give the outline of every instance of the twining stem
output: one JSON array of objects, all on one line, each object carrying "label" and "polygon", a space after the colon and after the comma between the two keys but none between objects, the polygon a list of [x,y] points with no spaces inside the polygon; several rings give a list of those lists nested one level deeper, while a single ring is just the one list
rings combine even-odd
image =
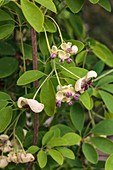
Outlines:
[{"label": "twining stem", "polygon": [[59,33],[59,35],[61,39],[61,43],[63,43],[64,42],[61,31],[56,21],[51,17],[47,15],[45,16],[49,18],[55,23],[56,27],[57,26]]},{"label": "twining stem", "polygon": [[[32,52],[33,66],[33,70],[37,70],[38,68],[38,63],[37,48],[37,41],[36,30],[35,32],[34,28],[31,27],[31,32],[32,46]],[[39,122],[39,114],[38,113],[34,113],[34,128],[33,141],[33,145],[37,145],[38,141],[38,136]],[[31,170],[33,165],[33,162],[29,163],[28,164],[26,170]],[[34,87],[37,87],[38,85],[38,80],[36,81],[34,81]]]},{"label": "twining stem", "polygon": [[113,72],[113,69],[112,69],[107,72],[103,74],[97,78],[93,80],[93,82],[98,81],[100,79]]}]

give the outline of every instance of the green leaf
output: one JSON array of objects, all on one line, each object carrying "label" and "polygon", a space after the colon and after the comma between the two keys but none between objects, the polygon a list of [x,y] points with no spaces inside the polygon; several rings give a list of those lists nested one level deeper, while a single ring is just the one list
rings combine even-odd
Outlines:
[{"label": "green leaf", "polygon": [[65,147],[57,147],[56,149],[65,157],[69,158],[70,159],[75,159],[75,156],[74,153],[71,151],[72,150]]},{"label": "green leaf", "polygon": [[40,0],[35,0],[35,1],[48,9],[53,12],[56,13],[56,7],[52,0],[42,0],[44,1]]},{"label": "green leaf", "polygon": [[11,16],[6,12],[0,9],[0,21],[3,21],[12,20]]},{"label": "green leaf", "polygon": [[108,120],[104,120],[99,123],[95,125],[91,131],[91,133],[103,135],[108,135],[106,136],[110,135],[113,135],[113,119],[106,119]]},{"label": "green leaf", "polygon": [[44,22],[44,16],[40,9],[32,2],[31,2],[27,0],[21,0],[21,7],[24,15],[26,19],[33,28],[38,32],[40,32],[42,29]]},{"label": "green leaf", "polygon": [[91,101],[91,97],[89,95],[87,91],[85,91],[85,92],[81,94],[79,99],[85,107],[89,110],[91,110],[93,106]]},{"label": "green leaf", "polygon": [[110,0],[99,0],[98,4],[103,7],[103,8],[109,12],[111,12],[111,5],[109,1]]},{"label": "green leaf", "polygon": [[[32,46],[28,44],[25,43],[23,44],[24,48],[25,58],[31,60],[32,60]],[[22,53],[22,47],[20,43],[19,46],[19,47]]]},{"label": "green leaf", "polygon": [[39,79],[45,75],[43,72],[36,70],[31,70],[27,71],[21,75],[17,82],[17,85],[22,86],[30,83],[35,81]]},{"label": "green leaf", "polygon": [[100,79],[97,84],[96,86],[99,86],[107,84],[113,82],[113,76],[111,75],[107,75],[109,76],[106,76]]},{"label": "green leaf", "polygon": [[56,130],[56,128],[60,129],[61,135],[61,136],[69,132],[73,132],[73,128],[72,130],[70,127],[63,124],[58,124],[53,126],[52,125],[51,130]]},{"label": "green leaf", "polygon": [[102,89],[111,93],[113,93],[113,84],[107,84],[102,86],[101,85],[101,89]]},{"label": "green leaf", "polygon": [[87,53],[87,51],[85,50],[83,51],[82,51],[78,54],[77,55],[75,59],[77,64],[81,63],[81,61],[82,63]]},{"label": "green leaf", "polygon": [[111,67],[113,67],[113,53],[104,45],[98,42],[96,42],[94,46],[92,45],[91,47],[94,54],[106,64]]},{"label": "green leaf", "polygon": [[93,144],[94,146],[95,144],[96,148],[103,152],[108,154],[112,154],[113,152],[113,142],[107,138],[101,137],[92,137],[94,138],[90,138],[90,140]]},{"label": "green leaf", "polygon": [[0,110],[8,105],[8,101],[4,100],[0,100]]},{"label": "green leaf", "polygon": [[51,137],[52,139],[54,135],[54,131],[50,130],[51,131],[46,132],[42,139],[42,144],[43,146],[48,143],[51,139]]},{"label": "green leaf", "polygon": [[66,140],[67,140],[67,145],[69,145],[69,146],[78,144],[81,140],[81,137],[77,134],[72,132],[68,132],[70,133],[67,133],[63,136],[61,137]]},{"label": "green leaf", "polygon": [[[80,77],[82,77],[86,75],[88,71],[85,69],[78,67],[68,67],[70,68],[66,68],[62,69],[62,72],[61,72],[64,76],[72,78],[76,80],[78,80],[77,76]],[[66,71],[66,69],[67,69],[67,70]]]},{"label": "green leaf", "polygon": [[95,4],[99,2],[99,0],[88,0],[93,4]]},{"label": "green leaf", "polygon": [[58,146],[64,146],[68,145],[68,143],[66,139],[59,137],[55,138],[55,137],[51,139],[47,144],[47,146],[55,147]]},{"label": "green leaf", "polygon": [[1,25],[0,28],[0,40],[5,38],[11,35],[14,29],[14,25],[12,24],[3,24],[5,25]]},{"label": "green leaf", "polygon": [[106,161],[105,166],[105,170],[113,170],[113,154],[111,154]]},{"label": "green leaf", "polygon": [[98,159],[97,151],[95,149],[92,145],[87,143],[83,143],[82,148],[84,154],[87,160],[92,163],[95,164],[97,163]]},{"label": "green leaf", "polygon": [[104,91],[100,90],[99,89],[99,93],[102,98],[102,99],[104,102],[109,111],[113,113],[113,104],[112,103],[113,99],[113,95],[110,94]]},{"label": "green leaf", "polygon": [[64,159],[60,152],[54,149],[48,149],[48,152],[51,157],[60,165],[62,165],[64,160]]},{"label": "green leaf", "polygon": [[52,82],[49,80],[47,80],[44,84],[41,90],[40,97],[41,103],[45,104],[44,105],[44,109],[47,115],[50,116],[54,115],[55,111],[56,105],[55,106],[56,101],[54,88]]},{"label": "green leaf", "polygon": [[94,65],[93,70],[96,71],[97,75],[99,75],[103,70],[105,65],[103,61],[99,60],[101,61],[99,61]]},{"label": "green leaf", "polygon": [[29,153],[33,154],[37,152],[40,148],[37,146],[33,145],[29,147],[26,152]]},{"label": "green leaf", "polygon": [[5,42],[1,41],[3,42],[0,42],[0,54],[1,56],[5,55],[3,56],[9,55],[7,56],[11,55],[11,56],[16,54],[16,50],[14,46],[9,43],[8,43],[4,41]]},{"label": "green leaf", "polygon": [[18,65],[18,61],[14,58],[10,57],[4,57],[0,59],[0,78],[4,78],[9,76],[16,71]]},{"label": "green leaf", "polygon": [[56,32],[56,28],[54,24],[50,19],[46,18],[44,24],[44,26],[47,32],[53,33]]},{"label": "green leaf", "polygon": [[76,0],[66,0],[67,5],[72,12],[74,13],[78,13],[80,11],[84,4],[84,0],[78,0],[80,1]]},{"label": "green leaf", "polygon": [[74,103],[72,107],[71,106],[70,114],[71,120],[76,129],[77,129],[80,133],[84,125],[84,120],[85,118],[84,111],[80,104],[78,103]]},{"label": "green leaf", "polygon": [[11,98],[7,93],[0,91],[0,100],[11,100]]},{"label": "green leaf", "polygon": [[4,131],[10,123],[12,118],[12,108],[10,107],[6,107],[0,110],[0,133]]},{"label": "green leaf", "polygon": [[40,150],[37,155],[37,159],[40,167],[43,168],[46,166],[47,162],[47,157],[46,153],[42,150]]}]

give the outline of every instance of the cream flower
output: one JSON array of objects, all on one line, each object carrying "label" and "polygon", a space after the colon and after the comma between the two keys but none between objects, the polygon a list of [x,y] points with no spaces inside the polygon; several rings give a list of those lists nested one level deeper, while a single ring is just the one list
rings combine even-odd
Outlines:
[{"label": "cream flower", "polygon": [[25,163],[34,161],[35,158],[34,157],[31,153],[19,153],[17,154],[18,160],[20,163]]},{"label": "cream flower", "polygon": [[17,150],[19,151],[15,153],[14,151],[9,153],[8,156],[8,160],[9,162],[20,163],[25,163],[34,161],[35,158],[34,157],[31,153],[26,153],[21,150]]},{"label": "cream flower", "polygon": [[17,102],[18,107],[21,108],[25,106],[26,105],[28,105],[33,112],[37,113],[41,112],[44,108],[44,105],[41,103],[40,103],[37,101],[33,99],[29,99],[22,97],[20,97]]},{"label": "cream flower", "polygon": [[70,54],[62,50],[58,50],[58,58],[60,58],[63,63],[64,61],[64,60],[69,58],[70,56]]},{"label": "cream flower", "polygon": [[6,156],[0,156],[0,168],[4,168],[8,165],[8,161]]},{"label": "cream flower", "polygon": [[59,108],[61,104],[61,102],[65,102],[69,103],[74,95],[75,93],[75,91],[71,84],[70,85],[62,86],[58,85],[57,87],[56,100],[56,104]]},{"label": "cream flower", "polygon": [[8,141],[9,137],[8,136],[3,134],[4,135],[0,135],[0,150],[4,152],[4,153],[8,152],[12,150],[12,145],[10,141],[9,139]]},{"label": "cream flower", "polygon": [[52,60],[53,59],[56,58],[58,49],[57,50],[57,46],[53,45],[52,47],[50,56]]},{"label": "cream flower", "polygon": [[95,78],[97,77],[97,73],[94,71],[89,71],[85,77],[84,75],[84,77],[79,79],[79,80],[76,81],[75,86],[75,91],[78,92],[82,93],[88,89],[90,85],[91,87],[92,83],[92,80],[90,79]]},{"label": "cream flower", "polygon": [[61,48],[68,53],[70,53],[72,55],[76,54],[78,51],[78,47],[76,45],[72,45],[72,43],[70,42],[66,42],[68,43],[63,43],[61,44]]}]

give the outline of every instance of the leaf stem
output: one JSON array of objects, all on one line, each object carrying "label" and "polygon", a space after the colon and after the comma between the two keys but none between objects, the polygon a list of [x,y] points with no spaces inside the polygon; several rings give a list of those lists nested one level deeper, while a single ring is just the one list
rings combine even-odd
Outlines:
[{"label": "leaf stem", "polygon": [[56,67],[55,61],[54,59],[53,63],[56,76],[57,80],[59,85],[61,86],[61,83],[57,72]]},{"label": "leaf stem", "polygon": [[60,28],[55,20],[51,17],[47,15],[45,16],[49,18],[55,23],[56,27],[57,26],[59,33],[59,35],[61,39],[61,43],[63,43],[64,42]]},{"label": "leaf stem", "polygon": [[40,86],[37,90],[33,97],[33,99],[35,99],[39,91],[47,80],[53,73],[54,72],[54,68],[50,73],[42,83]]},{"label": "leaf stem", "polygon": [[107,72],[103,74],[97,78],[93,80],[93,82],[98,81],[100,79],[113,72],[113,69],[112,69]]},{"label": "leaf stem", "polygon": [[80,77],[73,73],[72,72],[61,65],[60,65],[57,63],[59,66],[72,75],[78,79],[80,79]]},{"label": "leaf stem", "polygon": [[49,42],[47,34],[45,28],[43,27],[45,35],[47,46],[50,53],[51,53],[50,45]]}]

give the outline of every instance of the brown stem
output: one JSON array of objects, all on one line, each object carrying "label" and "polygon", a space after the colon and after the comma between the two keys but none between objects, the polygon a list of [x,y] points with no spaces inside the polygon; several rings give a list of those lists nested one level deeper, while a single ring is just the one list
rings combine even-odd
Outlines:
[{"label": "brown stem", "polygon": [[[31,31],[32,45],[32,49],[33,63],[33,70],[37,70],[38,69],[38,65],[37,58],[38,58],[37,53],[37,41],[36,32],[33,27],[32,29],[31,27]],[[38,141],[38,135],[39,121],[39,114],[38,113],[34,113],[34,130],[33,141],[33,145],[37,145]],[[33,162],[29,163],[28,164],[26,170],[31,170],[33,165]],[[34,81],[34,87],[37,87],[38,85],[38,81]]]}]

